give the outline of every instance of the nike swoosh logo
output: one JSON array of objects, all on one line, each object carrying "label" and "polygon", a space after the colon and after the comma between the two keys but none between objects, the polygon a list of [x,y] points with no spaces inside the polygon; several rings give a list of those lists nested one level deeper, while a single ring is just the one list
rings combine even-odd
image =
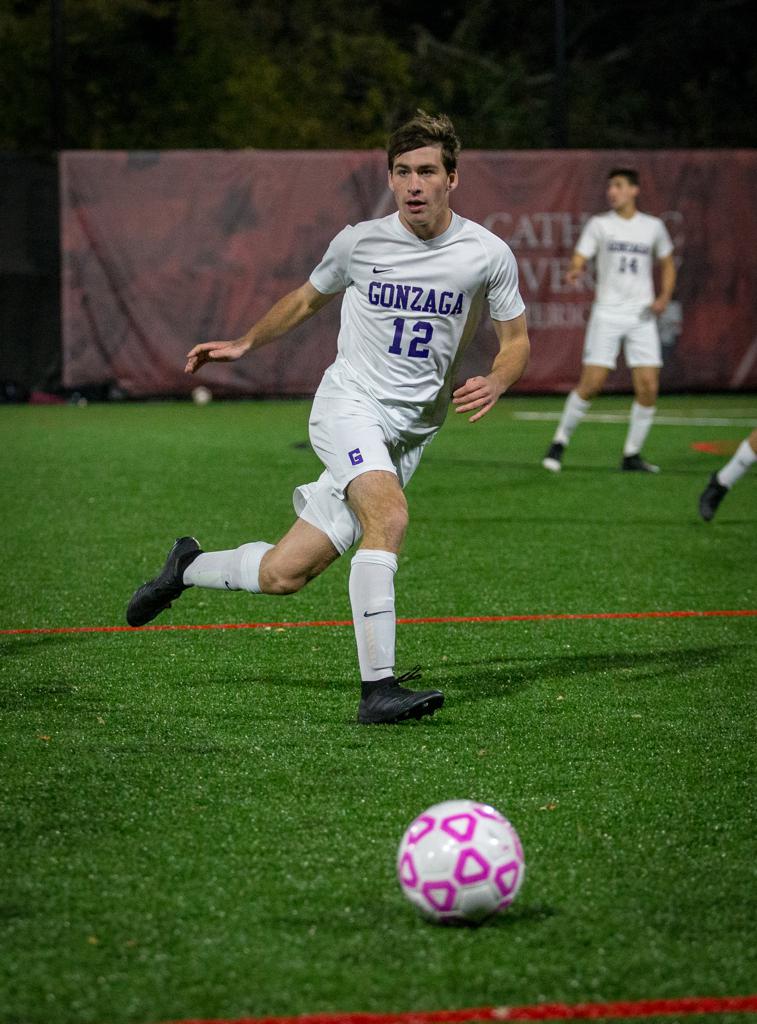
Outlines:
[{"label": "nike swoosh logo", "polygon": [[373,270],[373,274],[379,274],[389,272],[395,269],[392,267],[382,267],[378,268],[374,265]]},{"label": "nike swoosh logo", "polygon": [[382,610],[374,612],[370,612],[364,611],[364,617],[372,617],[381,614],[388,614],[391,612],[388,610]]}]

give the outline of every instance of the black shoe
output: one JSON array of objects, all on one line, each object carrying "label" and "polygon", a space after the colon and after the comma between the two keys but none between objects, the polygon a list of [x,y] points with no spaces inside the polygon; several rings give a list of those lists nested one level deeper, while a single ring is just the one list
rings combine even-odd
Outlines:
[{"label": "black shoe", "polygon": [[622,471],[640,472],[656,474],[660,472],[660,467],[650,463],[643,459],[640,454],[635,454],[628,456],[624,456],[620,467]]},{"label": "black shoe", "polygon": [[558,473],[561,471],[561,464],[565,446],[564,444],[557,442],[553,442],[550,447],[545,457],[542,461],[542,466],[551,472]]},{"label": "black shoe", "polygon": [[717,474],[713,473],[707,486],[700,496],[699,501],[699,513],[702,519],[708,522],[712,520],[721,502],[727,493],[729,489],[718,481]]},{"label": "black shoe", "polygon": [[193,537],[183,537],[176,540],[159,575],[144,584],[135,591],[127,607],[126,618],[129,625],[135,627],[143,626],[164,610],[170,607],[172,602],[188,587],[183,581],[183,574],[187,567],[202,551],[198,543]]},{"label": "black shoe", "polygon": [[358,712],[358,720],[360,724],[393,724],[412,719],[418,719],[426,715],[431,715],[443,705],[444,696],[439,690],[413,691],[399,684],[420,677],[420,671],[416,668],[398,677],[391,676],[375,682],[363,683],[361,699]]}]

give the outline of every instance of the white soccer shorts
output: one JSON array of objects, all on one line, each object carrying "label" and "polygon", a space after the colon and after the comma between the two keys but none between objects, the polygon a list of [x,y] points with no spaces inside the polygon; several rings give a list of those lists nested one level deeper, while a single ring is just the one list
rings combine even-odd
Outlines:
[{"label": "white soccer shorts", "polygon": [[662,367],[661,347],[656,318],[652,313],[628,315],[607,312],[593,307],[587,326],[582,363],[615,369],[622,343],[627,367],[653,366]]},{"label": "white soccer shorts", "polygon": [[378,470],[395,473],[403,489],[416,469],[428,439],[410,441],[394,436],[379,406],[366,397],[323,397],[317,395],[314,400],[309,425],[310,440],[314,450],[326,468],[317,481],[299,486],[294,490],[293,503],[297,515],[326,534],[341,555],[360,539],[362,531],[359,521],[346,502],[345,492],[350,482],[367,471]]}]

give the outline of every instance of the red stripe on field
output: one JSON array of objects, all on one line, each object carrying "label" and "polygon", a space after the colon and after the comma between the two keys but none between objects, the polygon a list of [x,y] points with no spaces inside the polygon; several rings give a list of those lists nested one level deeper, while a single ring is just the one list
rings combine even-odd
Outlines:
[{"label": "red stripe on field", "polygon": [[743,997],[703,997],[603,1003],[565,1004],[548,1004],[514,1007],[483,1007],[470,1009],[408,1012],[389,1014],[357,1013],[313,1014],[294,1017],[274,1017],[200,1020],[196,1018],[173,1024],[460,1024],[477,1021],[529,1021],[638,1018],[675,1015],[706,1015],[718,1013],[757,1013],[757,994]]},{"label": "red stripe on field", "polygon": [[[448,624],[596,620],[667,618],[750,617],[757,616],[757,609],[735,610],[682,610],[635,612],[581,613],[548,613],[517,615],[416,617],[397,619],[398,624]],[[0,629],[0,635],[37,635],[123,632],[133,634],[148,632],[304,628],[352,626],[352,620],[314,620],[302,621],[169,625],[146,626],[136,629],[125,625],[35,628]]]}]

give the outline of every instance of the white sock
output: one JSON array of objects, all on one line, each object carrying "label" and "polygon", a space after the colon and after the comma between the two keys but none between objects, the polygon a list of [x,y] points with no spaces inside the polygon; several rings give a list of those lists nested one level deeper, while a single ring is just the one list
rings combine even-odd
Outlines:
[{"label": "white sock", "polygon": [[721,485],[729,488],[740,479],[757,460],[757,455],[750,446],[749,442],[745,439],[741,443],[731,460],[717,472],[717,478]]},{"label": "white sock", "polygon": [[260,564],[264,554],[274,546],[264,542],[252,542],[231,550],[201,553],[192,561],[183,574],[183,583],[211,589],[244,590],[254,593],[260,593],[259,576]]},{"label": "white sock", "polygon": [[554,442],[567,445],[573,432],[585,416],[591,406],[591,402],[582,399],[574,389],[569,394],[564,406],[563,412],[553,439]]},{"label": "white sock", "polygon": [[352,559],[349,586],[358,657],[362,681],[367,682],[377,680],[394,674],[396,619],[394,597],[394,577],[398,563],[396,555],[390,551],[360,548]]},{"label": "white sock", "polygon": [[623,456],[631,456],[640,453],[653,422],[656,411],[656,406],[649,407],[640,405],[637,401],[632,402],[629,426],[623,449]]}]

